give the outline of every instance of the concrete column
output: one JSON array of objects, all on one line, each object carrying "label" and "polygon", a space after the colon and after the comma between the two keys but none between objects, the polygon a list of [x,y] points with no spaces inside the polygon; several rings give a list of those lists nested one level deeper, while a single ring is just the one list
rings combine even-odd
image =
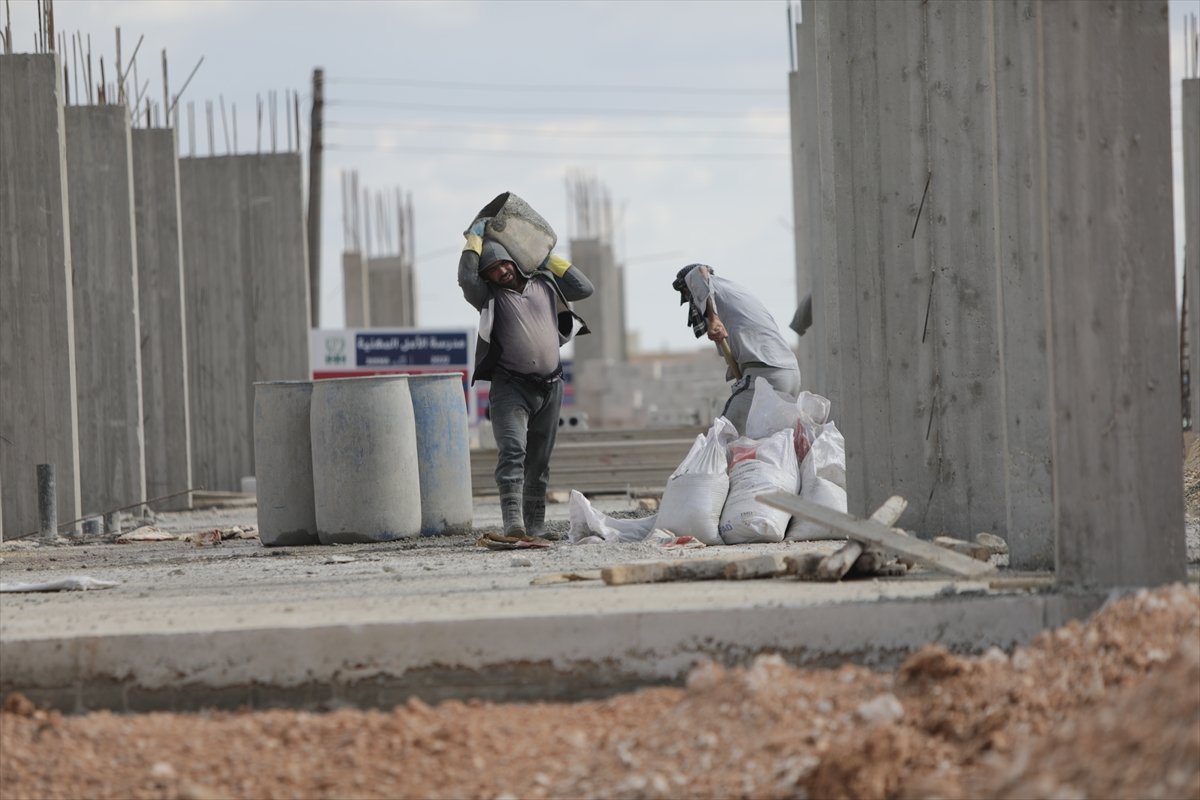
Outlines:
[{"label": "concrete column", "polygon": [[81,504],[85,512],[98,513],[138,503],[146,497],[140,342],[130,123],[126,107],[115,106],[74,106],[65,109],[71,247],[73,252],[77,390],[79,429]]},{"label": "concrete column", "polygon": [[1188,320],[1190,391],[1190,416],[1193,430],[1200,430],[1200,388],[1195,383],[1200,380],[1200,78],[1182,79],[1182,106],[1181,123],[1183,154],[1185,251],[1185,269],[1188,297]]},{"label": "concrete column", "polygon": [[839,276],[847,262],[843,247],[846,230],[837,226],[849,211],[847,191],[850,185],[850,174],[846,168],[848,151],[844,137],[849,117],[849,75],[845,50],[850,29],[851,6],[831,0],[813,0],[813,16],[815,43],[816,104],[820,177],[820,204],[816,226],[820,230],[815,257],[817,268],[813,274],[814,306],[813,335],[821,350],[819,371],[823,395],[829,398],[840,420],[842,393]]},{"label": "concrete column", "polygon": [[819,270],[814,272],[814,328],[823,341],[830,368],[823,378],[836,420],[846,436],[850,511],[863,515],[897,492],[911,502],[902,524],[924,534],[970,536],[984,529],[1010,538],[1013,566],[1047,568],[1053,551],[1042,293],[1039,200],[1032,161],[1037,140],[1034,44],[1037,37],[1027,3],[817,2],[814,8],[821,201]]},{"label": "concrete column", "polygon": [[616,267],[611,243],[597,238],[571,240],[570,245],[571,261],[586,274],[596,289],[591,297],[574,303],[575,310],[588,322],[592,333],[574,339],[574,361],[577,365],[590,360],[620,361],[624,352],[624,331],[621,325],[623,300],[620,293],[621,280]]},{"label": "concrete column", "polygon": [[243,200],[248,234],[245,257],[248,301],[253,333],[251,371],[244,389],[249,409],[253,408],[253,381],[306,380],[310,379],[309,335],[310,327],[308,274],[301,157],[294,153],[277,154],[239,157],[244,169]]},{"label": "concrete column", "polygon": [[239,490],[241,477],[253,475],[253,383],[257,381],[306,380],[309,376],[309,295],[299,156],[291,153],[179,160],[186,291],[190,312],[187,327],[189,381],[194,483],[210,490]]},{"label": "concrete column", "polygon": [[[1002,532],[1007,537],[1001,389],[999,308],[996,246],[998,193],[995,159],[998,147],[993,63],[992,4],[934,0],[923,7],[925,29],[925,94],[928,123],[926,176],[932,175],[920,225],[928,226],[929,281],[928,328],[923,327],[924,345],[934,369],[929,385],[920,388],[931,425],[926,456],[925,531],[941,529],[969,538],[979,531]],[[886,487],[878,483],[869,502],[886,500]],[[919,202],[918,191],[911,191],[910,202]]]},{"label": "concrete column", "polygon": [[[134,129],[132,143],[140,324],[147,497],[159,497],[184,491],[192,486],[186,331],[187,306],[184,289],[184,266],[182,256],[179,183],[175,136],[173,129]],[[192,507],[190,493],[152,504],[155,510],[180,510]]]},{"label": "concrete column", "polygon": [[412,275],[410,266],[399,256],[368,258],[366,269],[369,288],[367,294],[371,324],[377,327],[412,327],[415,323],[412,311],[414,303],[409,291]]},{"label": "concrete column", "polygon": [[246,325],[244,276],[249,267],[244,262],[243,239],[249,234],[243,230],[247,222],[242,211],[237,157],[179,159],[179,170],[185,288],[188,306],[186,331],[193,484],[199,489],[239,491],[242,477],[253,474],[253,445],[250,424],[252,410],[247,383],[250,334]]},{"label": "concrete column", "polygon": [[37,463],[55,463],[58,481],[58,518],[64,522],[80,518],[78,448],[72,279],[61,71],[56,55],[0,55],[0,471],[3,475],[3,528],[10,537],[38,530]]},{"label": "concrete column", "polygon": [[[795,49],[798,67],[788,75],[792,153],[794,242],[795,250],[796,303],[798,308],[807,298],[812,297],[814,320],[822,299],[815,296],[814,290],[818,283],[817,273],[820,268],[820,205],[821,197],[817,87],[817,44],[812,0],[802,0],[799,6],[801,20],[795,24]],[[821,327],[814,325],[798,338],[797,355],[804,389],[824,395],[823,364],[826,354]]]},{"label": "concrete column", "polygon": [[369,280],[367,274],[366,261],[362,253],[357,251],[347,251],[342,253],[343,286],[345,317],[345,327],[350,328],[358,328],[367,327],[371,324],[369,314]]},{"label": "concrete column", "polygon": [[1035,0],[1007,0],[992,5],[995,117],[997,149],[994,163],[996,276],[998,280],[1001,426],[1004,473],[1006,529],[1010,550],[1010,565],[1031,569],[1049,569],[1054,565],[1053,502],[1044,273],[1040,145],[1041,110],[1035,99],[1038,82],[1037,21]]},{"label": "concrete column", "polygon": [[1185,558],[1177,334],[1174,293],[1168,22],[1165,1],[1121,3],[1039,2],[1034,10],[1040,22],[1041,92],[1045,114],[1042,151],[1043,235],[1045,239],[1058,581],[1065,589],[1080,590],[1153,585],[1185,579]]}]

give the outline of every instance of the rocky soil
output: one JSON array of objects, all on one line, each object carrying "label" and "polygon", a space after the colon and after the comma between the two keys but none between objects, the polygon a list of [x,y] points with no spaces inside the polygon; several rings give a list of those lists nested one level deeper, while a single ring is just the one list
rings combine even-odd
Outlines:
[{"label": "rocky soil", "polygon": [[0,798],[27,798],[626,798],[1200,798],[1200,596],[1195,587],[1173,586],[1112,601],[1089,621],[1043,633],[1027,648],[966,659],[928,645],[891,674],[848,665],[836,670],[795,670],[773,656],[763,656],[745,670],[703,664],[691,672],[686,687],[649,689],[600,701],[525,705],[451,701],[432,708],[416,700],[390,710],[311,713],[288,711],[126,715],[95,713],[74,717],[35,708],[19,694],[5,697],[0,715]]}]

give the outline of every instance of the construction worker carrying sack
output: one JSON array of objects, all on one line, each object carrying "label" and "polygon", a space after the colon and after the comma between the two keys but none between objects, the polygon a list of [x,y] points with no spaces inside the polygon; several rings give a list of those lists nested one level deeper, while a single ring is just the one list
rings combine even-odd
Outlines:
[{"label": "construction worker carrying sack", "polygon": [[545,509],[550,457],[556,440],[563,387],[559,348],[577,334],[589,333],[582,319],[572,311],[568,303],[589,297],[595,289],[587,277],[562,256],[552,253],[530,270],[523,269],[502,244],[484,236],[489,218],[477,217],[464,233],[466,240],[459,262],[458,281],[466,301],[481,312],[473,380],[491,380],[489,399],[490,415],[498,450],[495,478],[499,491],[505,536],[546,536]]},{"label": "construction worker carrying sack", "polygon": [[689,304],[688,322],[697,337],[705,335],[723,349],[729,366],[725,379],[735,381],[729,398],[722,413],[736,428],[739,434],[743,434],[754,391],[754,378],[764,377],[775,390],[794,400],[800,392],[800,373],[795,356],[781,334],[775,321],[764,305],[739,284],[716,275],[714,269],[704,264],[690,264],[680,269],[672,285],[680,293],[681,305]]}]

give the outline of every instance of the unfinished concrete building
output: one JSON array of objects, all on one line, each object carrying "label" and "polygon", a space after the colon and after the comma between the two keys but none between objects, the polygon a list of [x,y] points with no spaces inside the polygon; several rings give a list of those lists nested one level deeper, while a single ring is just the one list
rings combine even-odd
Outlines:
[{"label": "unfinished concrete building", "polygon": [[360,186],[357,171],[342,175],[343,236],[344,247],[342,258],[345,328],[377,327],[414,327],[417,323],[413,206],[410,193],[405,197],[398,189],[391,193],[375,192]]},{"label": "unfinished concrete building", "polygon": [[597,179],[576,174],[567,178],[569,218],[568,236],[570,259],[588,276],[595,288],[593,295],[574,304],[577,311],[588,323],[591,334],[576,337],[573,342],[573,357],[576,380],[576,406],[587,413],[593,425],[629,425],[628,400],[614,397],[611,390],[617,386],[628,387],[620,378],[628,357],[624,295],[624,266],[617,261],[614,245],[615,227],[610,192]]}]

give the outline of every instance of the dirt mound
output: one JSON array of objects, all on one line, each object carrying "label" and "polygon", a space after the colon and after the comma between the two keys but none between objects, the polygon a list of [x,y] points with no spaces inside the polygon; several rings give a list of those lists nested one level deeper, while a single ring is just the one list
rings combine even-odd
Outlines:
[{"label": "dirt mound", "polygon": [[190,797],[603,798],[750,797],[758,798],[1027,797],[1200,797],[1200,596],[1195,589],[1175,586],[1120,599],[1087,621],[1042,634],[1027,648],[964,659],[933,645],[915,654],[893,676],[848,665],[836,670],[794,670],[776,656],[762,656],[744,670],[705,664],[693,670],[685,687],[647,690],[596,702],[518,705],[450,701],[433,708],[415,700],[387,712],[346,710],[322,714],[287,711],[61,717],[9,697],[0,712],[0,797],[186,798]]}]

